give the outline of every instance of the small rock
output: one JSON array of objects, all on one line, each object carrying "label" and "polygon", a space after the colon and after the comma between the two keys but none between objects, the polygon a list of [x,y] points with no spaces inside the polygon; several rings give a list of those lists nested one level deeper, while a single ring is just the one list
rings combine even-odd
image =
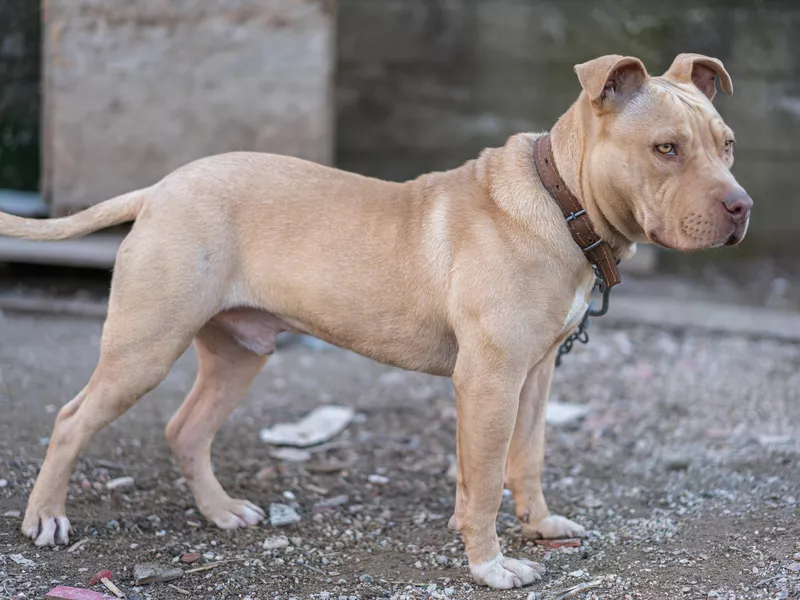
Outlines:
[{"label": "small rock", "polygon": [[672,471],[678,471],[687,470],[692,462],[688,458],[682,457],[677,457],[670,459],[666,462],[666,466],[667,470]]},{"label": "small rock", "polygon": [[368,574],[364,574],[359,577],[359,580],[363,583],[368,584],[372,584],[374,580],[373,576],[372,576]]},{"label": "small rock", "polygon": [[302,544],[302,538],[298,536],[295,536],[290,538],[290,542],[296,547],[300,547]]},{"label": "small rock", "polygon": [[444,591],[445,595],[450,596],[454,594],[455,592],[455,588],[453,587],[448,587],[444,589]]},{"label": "small rock", "polygon": [[0,489],[8,486],[8,481],[5,479],[0,479]]},{"label": "small rock", "polygon": [[389,483],[389,478],[381,475],[374,474],[368,476],[368,481],[373,484],[384,485]]},{"label": "small rock", "polygon": [[438,586],[434,583],[432,583],[428,585],[427,589],[427,593],[430,594],[431,594],[436,591],[437,587]]},{"label": "small rock", "polygon": [[291,525],[299,522],[301,519],[297,512],[287,505],[279,503],[272,503],[270,506],[270,525],[278,527]]},{"label": "small rock", "polygon": [[448,460],[449,462],[447,471],[446,476],[449,480],[453,481],[457,480],[458,469],[457,460],[455,455],[448,455]]},{"label": "small rock", "polygon": [[265,539],[261,547],[266,550],[273,550],[288,547],[289,545],[289,541],[286,536],[280,535],[282,536],[272,536]]},{"label": "small rock", "polygon": [[130,488],[135,485],[135,481],[133,477],[129,476],[125,476],[109,480],[106,484],[106,488],[109,490],[122,489]]},{"label": "small rock", "polygon": [[772,446],[788,444],[792,441],[792,437],[789,435],[771,435],[766,434],[762,435],[757,435],[758,442],[764,446]]},{"label": "small rock", "polygon": [[569,404],[552,401],[546,405],[546,423],[553,425],[565,425],[577,421],[587,415],[590,411],[589,406],[574,404]]},{"label": "small rock", "polygon": [[323,509],[330,508],[338,506],[345,504],[349,501],[349,496],[345,495],[339,495],[323,500],[319,501],[314,504],[314,509]]},{"label": "small rock", "polygon": [[136,586],[148,584],[156,582],[166,582],[181,578],[184,575],[182,569],[175,567],[169,567],[160,565],[153,563],[142,563],[134,565],[134,582]]},{"label": "small rock", "polygon": [[438,555],[437,558],[437,563],[440,565],[446,565],[449,563],[449,559],[447,556],[443,555]]},{"label": "small rock", "polygon": [[35,562],[31,560],[26,558],[21,554],[12,554],[8,557],[15,563],[26,567],[33,568],[37,566]]},{"label": "small rock", "polygon": [[21,515],[21,511],[17,510],[8,510],[10,511],[6,511],[3,515],[5,517],[15,518],[19,518]]},{"label": "small rock", "polygon": [[581,578],[585,577],[587,574],[585,571],[581,570],[577,570],[575,571],[567,573],[570,577]]},{"label": "small rock", "polygon": [[305,462],[310,460],[312,455],[309,451],[297,448],[287,447],[281,447],[270,451],[270,456],[279,460],[290,462]]},{"label": "small rock", "polygon": [[792,572],[800,572],[800,562],[794,562],[789,566],[789,570]]},{"label": "small rock", "polygon": [[201,558],[200,553],[186,553],[181,556],[181,561],[187,564],[192,564],[198,562]]},{"label": "small rock", "polygon": [[584,507],[589,508],[598,508],[603,505],[603,501],[590,494],[586,498],[585,497],[581,503]]}]

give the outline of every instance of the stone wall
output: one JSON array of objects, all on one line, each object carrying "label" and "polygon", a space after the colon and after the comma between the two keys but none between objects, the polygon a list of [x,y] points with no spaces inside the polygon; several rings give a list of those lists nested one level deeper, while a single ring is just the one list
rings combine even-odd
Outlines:
[{"label": "stone wall", "polygon": [[40,39],[39,4],[31,0],[0,0],[0,187],[27,190],[37,190],[39,182],[39,117]]},{"label": "stone wall", "polygon": [[662,73],[679,52],[698,52],[721,58],[733,77],[735,93],[731,98],[720,94],[715,104],[737,134],[737,162],[734,171],[756,201],[750,238],[741,251],[787,251],[800,245],[800,201],[796,200],[800,175],[800,3],[788,1],[649,0],[340,0],[338,24],[337,156],[340,167],[392,179],[406,179],[428,170],[450,168],[477,154],[482,147],[500,145],[512,132],[547,129],[580,92],[573,65],[606,53],[632,54],[641,58],[652,73]]},{"label": "stone wall", "polygon": [[64,214],[126,191],[153,184],[170,171],[194,159],[211,154],[240,150],[279,152],[325,163],[333,161],[332,104],[334,10],[330,0],[99,0],[46,0],[44,25],[44,134],[43,139],[44,192],[54,214]]}]

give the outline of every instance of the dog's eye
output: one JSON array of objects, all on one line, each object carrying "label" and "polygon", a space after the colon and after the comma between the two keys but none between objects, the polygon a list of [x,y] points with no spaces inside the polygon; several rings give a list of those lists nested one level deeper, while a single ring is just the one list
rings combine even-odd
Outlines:
[{"label": "dog's eye", "polygon": [[726,153],[730,153],[733,149],[734,143],[735,145],[735,140],[731,139],[729,139],[725,141],[725,151]]},{"label": "dog's eye", "polygon": [[676,155],[676,149],[674,144],[670,143],[666,143],[664,144],[660,144],[656,145],[656,150],[660,153],[664,155]]}]

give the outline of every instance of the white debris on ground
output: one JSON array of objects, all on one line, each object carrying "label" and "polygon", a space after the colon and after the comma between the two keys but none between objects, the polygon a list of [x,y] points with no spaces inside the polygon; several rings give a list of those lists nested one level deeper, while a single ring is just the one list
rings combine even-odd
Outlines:
[{"label": "white debris on ground", "polygon": [[261,429],[260,436],[262,441],[269,444],[300,447],[301,448],[315,445],[329,440],[342,432],[353,419],[355,413],[352,408],[335,405],[317,407],[302,419],[294,423],[282,423],[269,428]]}]

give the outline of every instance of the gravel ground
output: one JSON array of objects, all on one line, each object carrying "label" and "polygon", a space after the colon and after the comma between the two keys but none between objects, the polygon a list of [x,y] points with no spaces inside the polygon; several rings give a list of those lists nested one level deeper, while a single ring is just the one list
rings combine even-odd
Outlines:
[{"label": "gravel ground", "polygon": [[[163,428],[194,380],[195,363],[191,350],[181,359],[165,382],[123,417],[98,435],[74,471],[68,507],[76,541],[88,540],[75,551],[36,549],[18,533],[21,512],[42,459],[56,410],[87,381],[97,357],[101,325],[94,320],[6,315],[0,324],[0,597],[37,598],[55,584],[86,586],[91,575],[106,567],[130,598],[364,599],[369,598],[528,598],[531,590],[546,599],[800,598],[800,346],[772,341],[645,328],[607,329],[597,320],[590,345],[576,349],[557,372],[553,394],[559,401],[588,405],[589,416],[571,425],[548,428],[545,489],[552,510],[584,524],[591,534],[581,547],[550,550],[522,540],[510,497],[505,498],[497,524],[505,553],[542,562],[548,571],[542,581],[522,590],[492,592],[471,584],[460,538],[445,528],[454,502],[454,484],[449,475],[455,447],[455,410],[450,380],[390,369],[344,351],[295,343],[272,358],[244,402],[221,430],[214,448],[217,475],[232,495],[248,498],[263,507],[280,502],[294,506],[301,522],[279,529],[267,524],[233,532],[216,530],[200,517],[163,440]],[[314,450],[309,461],[278,460],[258,436],[259,428],[299,417],[324,402],[348,405],[359,411],[356,421],[333,441]],[[188,569],[217,564],[170,582],[188,596],[162,582],[136,588],[131,581],[134,564],[145,562]],[[107,492],[104,482],[123,475],[135,478],[133,487]],[[183,555],[199,553],[198,563],[182,564]],[[265,539],[283,547],[264,550]],[[567,592],[582,583],[583,591]]]}]

